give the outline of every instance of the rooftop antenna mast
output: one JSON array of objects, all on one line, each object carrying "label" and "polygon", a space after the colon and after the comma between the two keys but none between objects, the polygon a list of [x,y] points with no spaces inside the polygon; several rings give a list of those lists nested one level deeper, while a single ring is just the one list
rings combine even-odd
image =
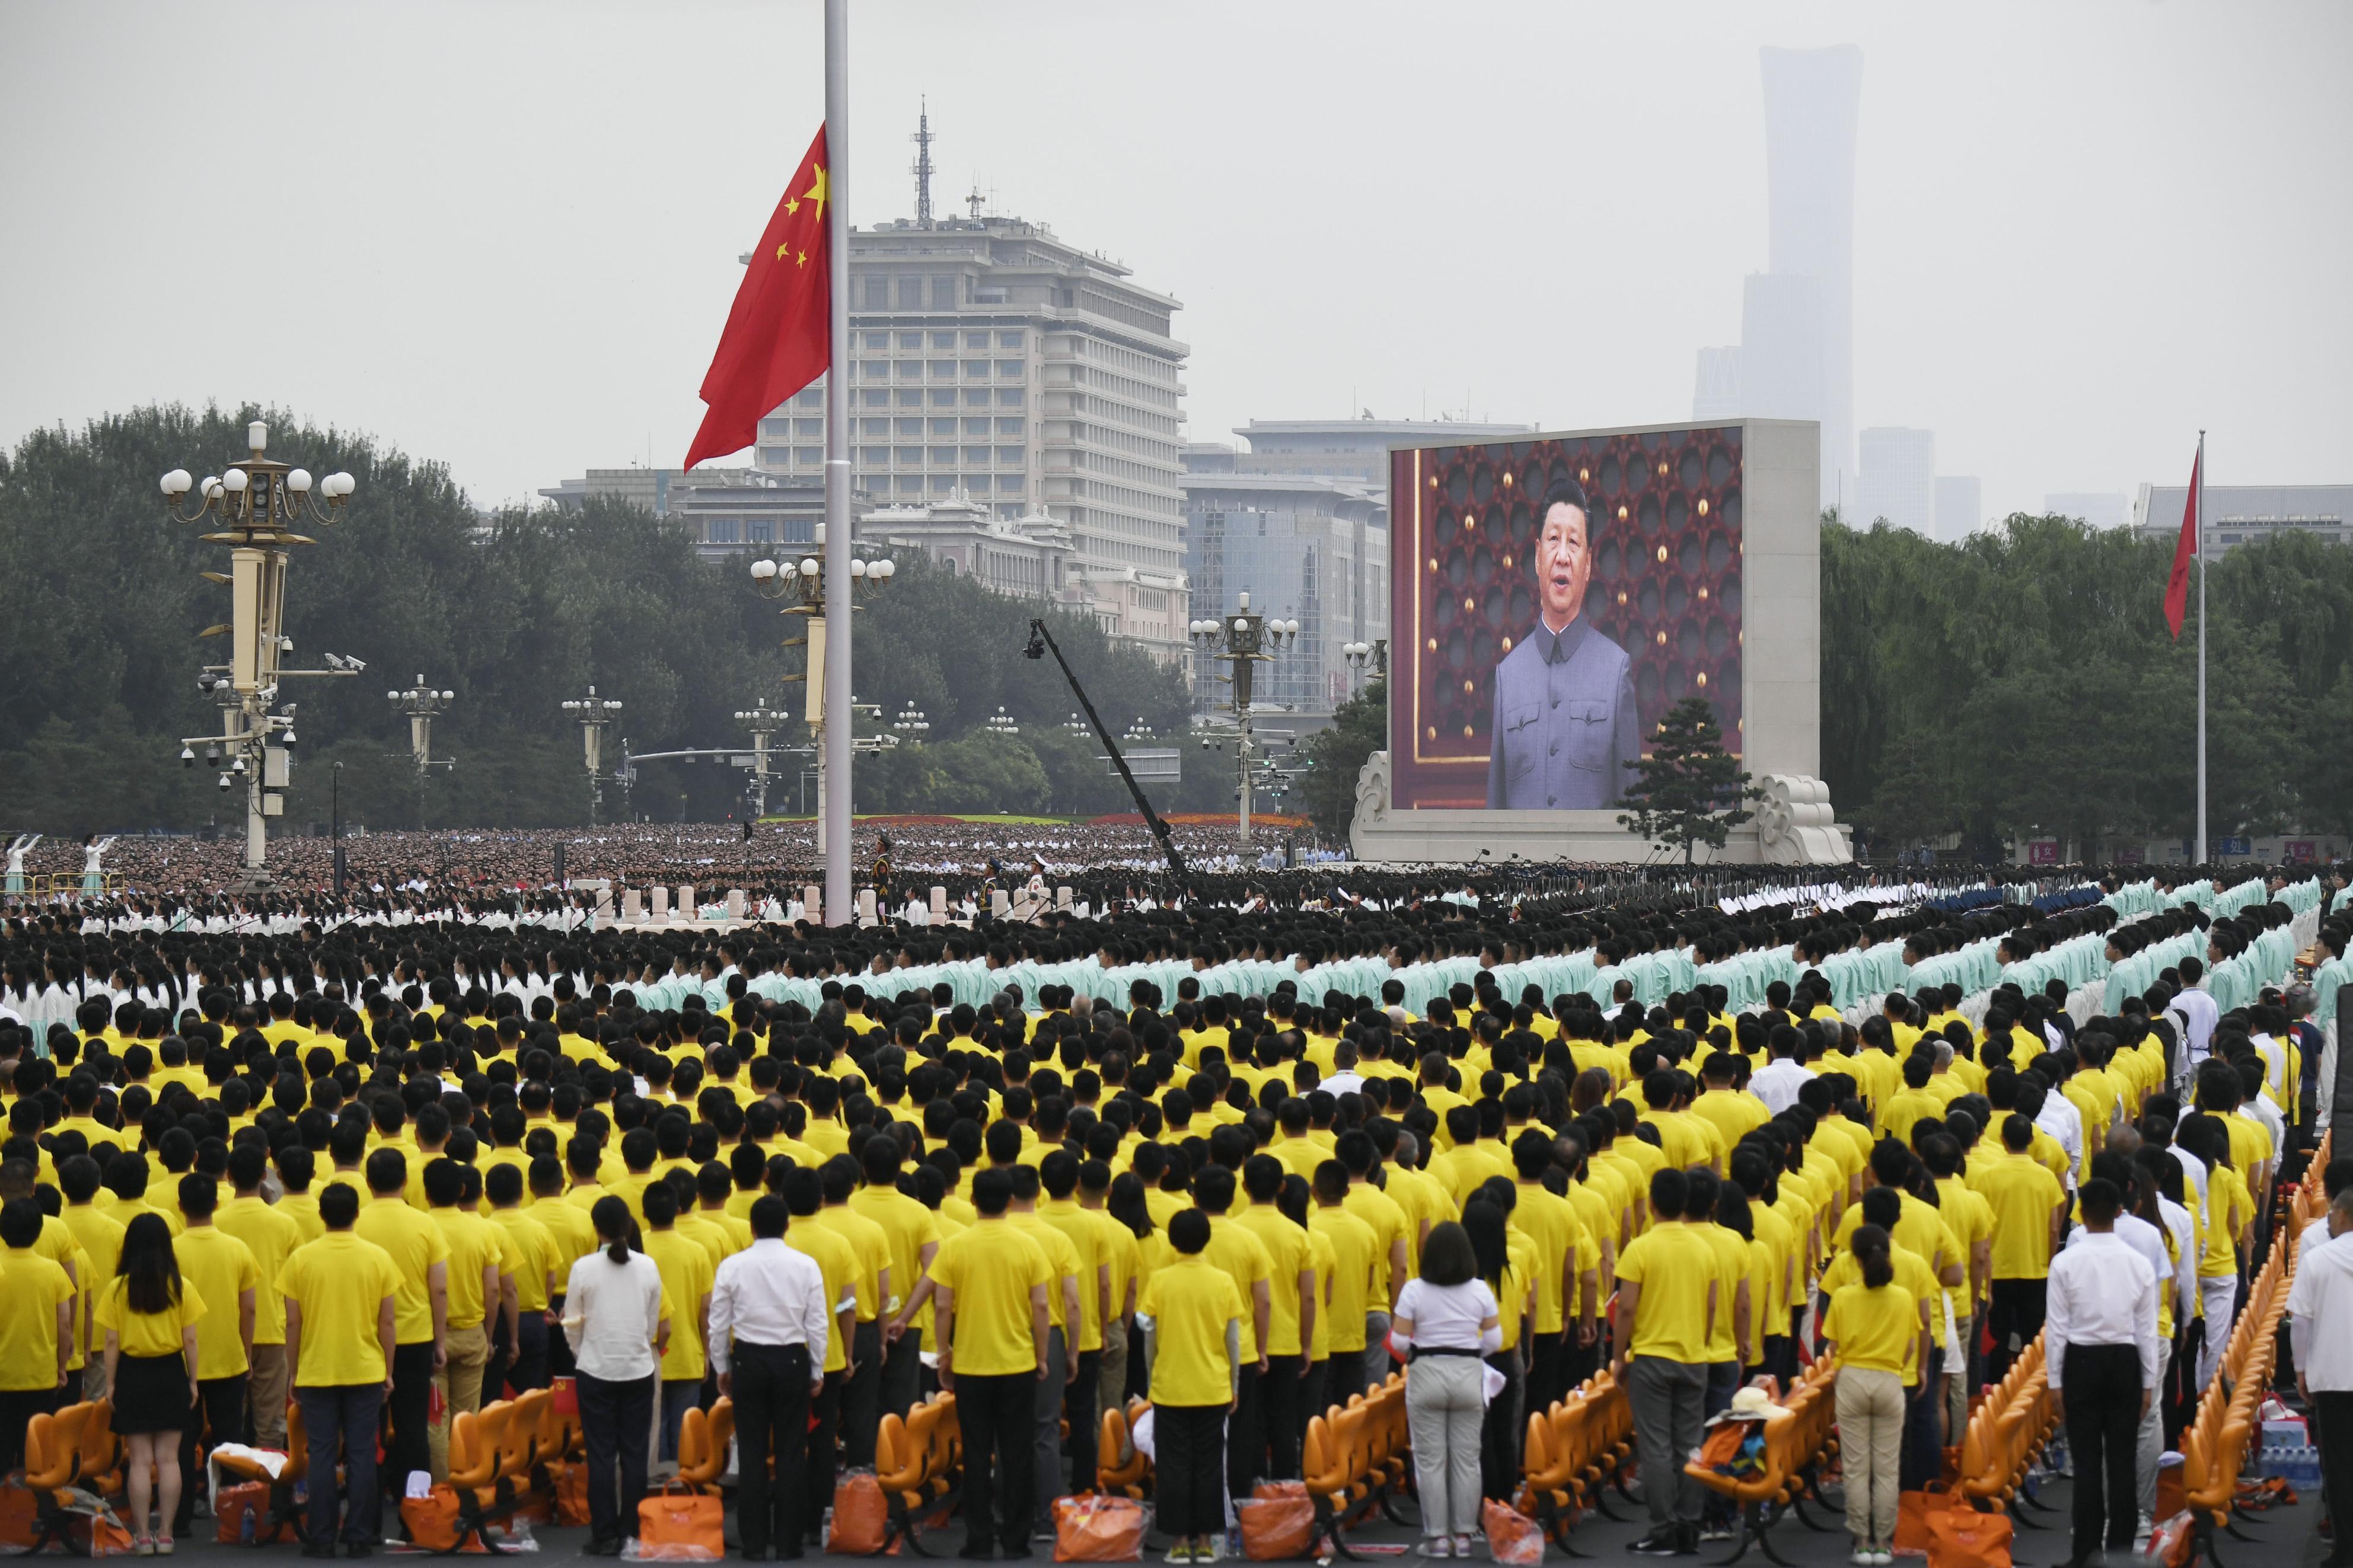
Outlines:
[{"label": "rooftop antenna mast", "polygon": [[918,156],[911,170],[916,179],[916,221],[920,228],[928,229],[934,226],[931,190],[931,178],[934,169],[930,148],[934,138],[928,128],[927,99],[919,112],[919,129],[911,139],[918,146]]},{"label": "rooftop antenna mast", "polygon": [[981,216],[981,210],[986,202],[986,198],[980,189],[976,179],[973,189],[965,199],[972,219],[977,222]]}]

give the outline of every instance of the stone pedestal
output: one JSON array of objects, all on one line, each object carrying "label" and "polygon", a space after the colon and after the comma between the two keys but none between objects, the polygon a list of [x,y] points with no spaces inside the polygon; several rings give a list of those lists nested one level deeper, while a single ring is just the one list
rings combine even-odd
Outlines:
[{"label": "stone pedestal", "polygon": [[695,889],[692,884],[680,884],[676,889],[673,907],[675,918],[681,921],[691,921],[698,918],[699,910],[696,903]]},{"label": "stone pedestal", "polygon": [[625,889],[622,895],[622,918],[625,921],[633,923],[642,921],[645,917],[645,900],[641,889]]},{"label": "stone pedestal", "polygon": [[860,890],[857,896],[858,922],[862,926],[876,923],[877,916],[876,894],[872,889]]},{"label": "stone pedestal", "polygon": [[732,922],[740,922],[744,919],[747,904],[747,895],[743,889],[729,889],[726,895],[726,918]]},{"label": "stone pedestal", "polygon": [[650,890],[650,919],[656,922],[666,922],[671,916],[670,891],[667,886],[656,885]]},{"label": "stone pedestal", "polygon": [[935,922],[944,920],[947,913],[946,889],[941,886],[934,886],[929,890],[929,910]]}]

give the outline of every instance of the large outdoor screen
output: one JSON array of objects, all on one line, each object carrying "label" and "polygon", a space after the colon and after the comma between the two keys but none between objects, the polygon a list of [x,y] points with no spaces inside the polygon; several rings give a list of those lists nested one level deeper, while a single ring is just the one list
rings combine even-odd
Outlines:
[{"label": "large outdoor screen", "polygon": [[1709,426],[1626,434],[1531,438],[1392,451],[1392,640],[1390,657],[1391,808],[1599,809],[1615,805],[1661,716],[1686,696],[1706,698],[1732,751],[1742,745],[1742,430]]}]

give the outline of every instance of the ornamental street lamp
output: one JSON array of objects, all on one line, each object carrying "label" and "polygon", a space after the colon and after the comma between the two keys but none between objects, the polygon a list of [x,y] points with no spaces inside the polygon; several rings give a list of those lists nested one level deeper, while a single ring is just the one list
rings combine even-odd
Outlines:
[{"label": "ornamental street lamp", "polygon": [[754,739],[752,791],[755,818],[765,815],[770,773],[770,738],[789,721],[789,715],[783,710],[768,707],[764,697],[756,698],[754,709],[735,711],[734,720],[748,729]]},{"label": "ornamental street lamp", "polygon": [[589,798],[589,825],[594,827],[601,797],[599,776],[604,731],[613,723],[623,706],[621,700],[598,698],[595,685],[589,686],[585,699],[564,700],[562,709],[581,725]]},{"label": "ornamental street lamp", "polygon": [[[1341,650],[1344,660],[1354,675],[1360,678],[1369,669],[1374,679],[1385,680],[1388,674],[1388,638],[1380,638],[1369,643],[1360,641],[1345,644]],[[1355,684],[1360,689],[1363,682],[1359,679]]]},{"label": "ornamental street lamp", "polygon": [[911,698],[905,708],[897,714],[891,726],[909,745],[921,745],[930,728],[926,712],[915,707]]},{"label": "ornamental street lamp", "polygon": [[[783,603],[782,614],[804,619],[804,636],[785,638],[781,646],[807,648],[806,673],[782,677],[786,682],[805,682],[804,721],[810,729],[817,759],[818,798],[816,824],[816,849],[819,855],[828,855],[828,767],[825,740],[825,668],[828,620],[822,563],[815,554],[783,563],[765,558],[750,563],[755,594],[764,600]],[[895,574],[895,563],[887,558],[871,562],[854,557],[849,563],[852,611],[881,590]],[[850,785],[847,771],[838,784],[847,801]],[[822,526],[815,542],[821,548],[825,542]]]},{"label": "ornamental street lamp", "polygon": [[428,687],[420,672],[411,689],[389,690],[386,699],[409,718],[411,732],[411,755],[416,771],[420,831],[426,827],[426,788],[430,768],[453,768],[454,758],[435,759],[431,753],[431,727],[434,717],[454,700],[454,691]]},{"label": "ornamental street lamp", "polygon": [[1254,665],[1271,662],[1274,655],[1294,645],[1300,626],[1296,620],[1265,617],[1250,611],[1247,591],[1239,595],[1239,610],[1226,617],[1193,620],[1188,626],[1189,638],[1209,664],[1222,659],[1229,665],[1231,702],[1236,735],[1238,843],[1246,848],[1250,842],[1253,784],[1252,755],[1259,749],[1252,727],[1251,693]]},{"label": "ornamental street lamp", "polygon": [[[266,818],[282,815],[292,725],[291,708],[275,713],[281,678],[356,674],[341,660],[322,670],[286,669],[280,659],[293,646],[282,628],[289,547],[317,542],[294,529],[334,521],[355,487],[350,474],[339,470],[314,484],[311,472],[266,458],[268,425],[258,420],[248,426],[248,455],[199,483],[177,468],[160,479],[168,521],[184,523],[211,522],[216,529],[201,537],[230,547],[230,572],[205,572],[206,578],[232,587],[232,619],[199,634],[229,637],[227,663],[207,667],[206,675],[225,677],[226,689],[212,689],[224,714],[219,735],[184,738],[182,761],[192,766],[195,741],[231,752],[236,765],[223,776],[225,789],[241,773],[248,791],[247,829],[242,889],[261,891],[272,884],[266,865]],[[196,497],[190,510],[180,508],[193,489]]]},{"label": "ornamental street lamp", "polygon": [[1018,736],[1020,732],[1019,727],[1001,703],[985,721],[985,728],[991,733],[1009,737]]}]

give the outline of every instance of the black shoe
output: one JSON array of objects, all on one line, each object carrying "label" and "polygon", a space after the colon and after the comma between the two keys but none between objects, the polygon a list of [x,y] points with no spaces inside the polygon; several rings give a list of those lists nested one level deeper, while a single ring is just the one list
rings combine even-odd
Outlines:
[{"label": "black shoe", "polygon": [[347,1558],[357,1559],[372,1556],[373,1547],[368,1542],[355,1540],[345,1542],[344,1553]]},{"label": "black shoe", "polygon": [[1672,1526],[1656,1529],[1632,1544],[1628,1550],[1634,1554],[1651,1556],[1670,1556],[1677,1554],[1683,1549],[1679,1535]]},{"label": "black shoe", "polygon": [[989,1561],[993,1556],[993,1548],[986,1542],[968,1544],[958,1552],[957,1556],[962,1559],[971,1561]]},{"label": "black shoe", "polygon": [[600,1540],[592,1540],[582,1548],[584,1554],[601,1557],[618,1557],[623,1550],[623,1542],[618,1537]]},{"label": "black shoe", "polygon": [[322,1545],[316,1542],[307,1542],[301,1548],[301,1555],[306,1558],[332,1560],[336,1554],[334,1546],[331,1543]]}]

